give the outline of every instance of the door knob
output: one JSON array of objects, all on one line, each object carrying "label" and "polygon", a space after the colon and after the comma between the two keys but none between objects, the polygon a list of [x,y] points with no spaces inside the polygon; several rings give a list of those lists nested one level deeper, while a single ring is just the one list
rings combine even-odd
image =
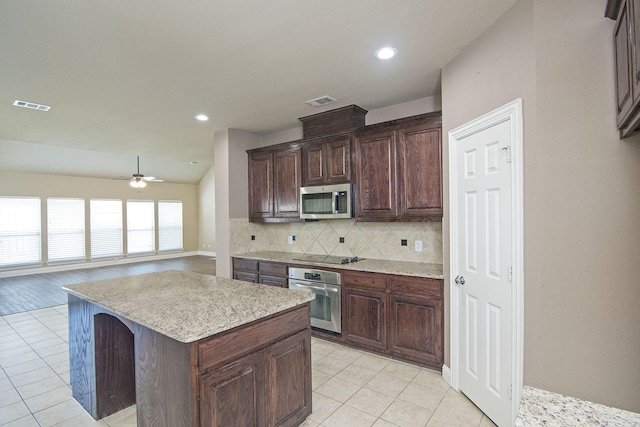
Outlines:
[{"label": "door knob", "polygon": [[455,283],[460,285],[464,285],[465,284],[465,280],[464,276],[458,275],[455,279]]}]

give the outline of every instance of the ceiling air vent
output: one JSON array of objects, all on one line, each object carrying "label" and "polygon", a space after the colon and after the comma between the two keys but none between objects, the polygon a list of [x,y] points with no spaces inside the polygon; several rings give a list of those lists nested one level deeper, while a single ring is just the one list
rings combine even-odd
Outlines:
[{"label": "ceiling air vent", "polygon": [[305,103],[312,106],[313,107],[318,107],[326,105],[333,103],[338,101],[336,99],[330,96],[323,96],[318,98],[306,101]]},{"label": "ceiling air vent", "polygon": [[26,108],[33,109],[41,111],[49,111],[51,107],[46,105],[39,104],[26,101],[16,100],[15,100],[13,104],[14,106]]}]

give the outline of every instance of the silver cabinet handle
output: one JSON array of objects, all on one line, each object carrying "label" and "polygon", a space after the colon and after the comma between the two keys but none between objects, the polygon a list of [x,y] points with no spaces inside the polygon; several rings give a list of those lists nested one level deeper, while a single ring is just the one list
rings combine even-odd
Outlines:
[{"label": "silver cabinet handle", "polygon": [[455,283],[460,285],[464,285],[465,284],[465,280],[464,276],[458,275],[455,279]]}]

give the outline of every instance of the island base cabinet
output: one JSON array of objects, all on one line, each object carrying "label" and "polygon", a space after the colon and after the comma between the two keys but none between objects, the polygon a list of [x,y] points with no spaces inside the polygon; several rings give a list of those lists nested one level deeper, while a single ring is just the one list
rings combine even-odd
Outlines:
[{"label": "island base cabinet", "polygon": [[211,374],[202,376],[200,380],[200,425],[220,427],[245,427],[298,426],[311,412],[311,379],[309,373],[311,368],[310,337],[309,331],[303,331],[256,352],[240,358],[217,369]]},{"label": "island base cabinet", "polygon": [[200,382],[200,426],[218,427],[239,426],[256,427],[260,425],[259,420],[263,419],[264,415],[260,413],[260,408],[265,406],[259,400],[264,398],[262,379],[264,375],[262,371],[262,362],[260,354],[254,353],[227,365],[211,375],[203,377]]},{"label": "island base cabinet", "polygon": [[268,401],[265,407],[270,408],[270,412],[267,416],[268,426],[276,426],[291,427],[299,425],[311,412],[311,377],[305,373],[311,370],[311,360],[310,337],[309,333],[299,333],[267,348],[265,352],[267,386],[265,395]]}]

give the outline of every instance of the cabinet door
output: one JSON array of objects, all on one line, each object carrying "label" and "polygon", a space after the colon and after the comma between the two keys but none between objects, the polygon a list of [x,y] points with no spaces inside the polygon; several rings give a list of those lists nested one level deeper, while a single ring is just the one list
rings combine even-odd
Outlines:
[{"label": "cabinet door", "polygon": [[393,278],[388,281],[391,290],[390,303],[390,351],[393,356],[428,365],[438,370],[442,369],[443,357],[443,316],[442,281],[427,279],[405,278]]},{"label": "cabinet door", "polygon": [[301,179],[301,148],[291,148],[285,150],[274,152],[274,208],[275,210],[274,217],[279,218],[284,218],[299,217],[299,206]]},{"label": "cabinet door", "polygon": [[387,351],[386,312],[386,303],[387,295],[384,290],[376,290],[356,288],[343,286],[345,306],[345,320],[342,333],[343,337],[349,342],[369,348],[381,351]]},{"label": "cabinet door", "polygon": [[355,147],[356,177],[356,218],[360,220],[387,221],[395,218],[398,210],[397,201],[396,176],[396,131],[385,131],[368,134],[364,133],[356,138]]},{"label": "cabinet door", "polygon": [[225,427],[234,426],[240,427],[262,425],[264,415],[261,410],[264,406],[263,357],[263,352],[256,352],[242,358],[222,368],[212,375],[200,377],[200,425],[205,426]]},{"label": "cabinet door", "polygon": [[306,330],[276,343],[265,350],[267,387],[266,394],[268,412],[266,419],[269,426],[298,426],[311,412],[312,405],[311,394],[311,368],[310,335]]},{"label": "cabinet door", "polygon": [[307,144],[303,149],[303,186],[318,185],[322,184],[326,182],[326,164],[324,144],[317,142],[315,143]]},{"label": "cabinet door", "polygon": [[640,0],[629,0],[629,12],[629,23],[631,38],[630,43],[631,65],[631,82],[633,97],[633,102],[636,106],[640,97]]},{"label": "cabinet door", "polygon": [[344,136],[325,142],[326,160],[326,182],[330,184],[347,183],[351,182],[351,136]]},{"label": "cabinet door", "polygon": [[632,84],[631,86],[632,76],[630,54],[630,42],[629,38],[631,21],[631,17],[629,8],[630,2],[625,0],[621,6],[615,26],[614,33],[614,38],[616,73],[617,116],[617,121],[619,128],[623,125],[629,113],[633,103]]},{"label": "cabinet door", "polygon": [[398,150],[398,183],[400,203],[400,216],[407,220],[435,220],[440,221],[442,217],[442,190],[441,129],[439,123],[431,123],[402,129],[399,133]]},{"label": "cabinet door", "polygon": [[249,155],[248,173],[249,199],[249,218],[268,218],[273,217],[273,155],[271,152],[253,153]]}]

